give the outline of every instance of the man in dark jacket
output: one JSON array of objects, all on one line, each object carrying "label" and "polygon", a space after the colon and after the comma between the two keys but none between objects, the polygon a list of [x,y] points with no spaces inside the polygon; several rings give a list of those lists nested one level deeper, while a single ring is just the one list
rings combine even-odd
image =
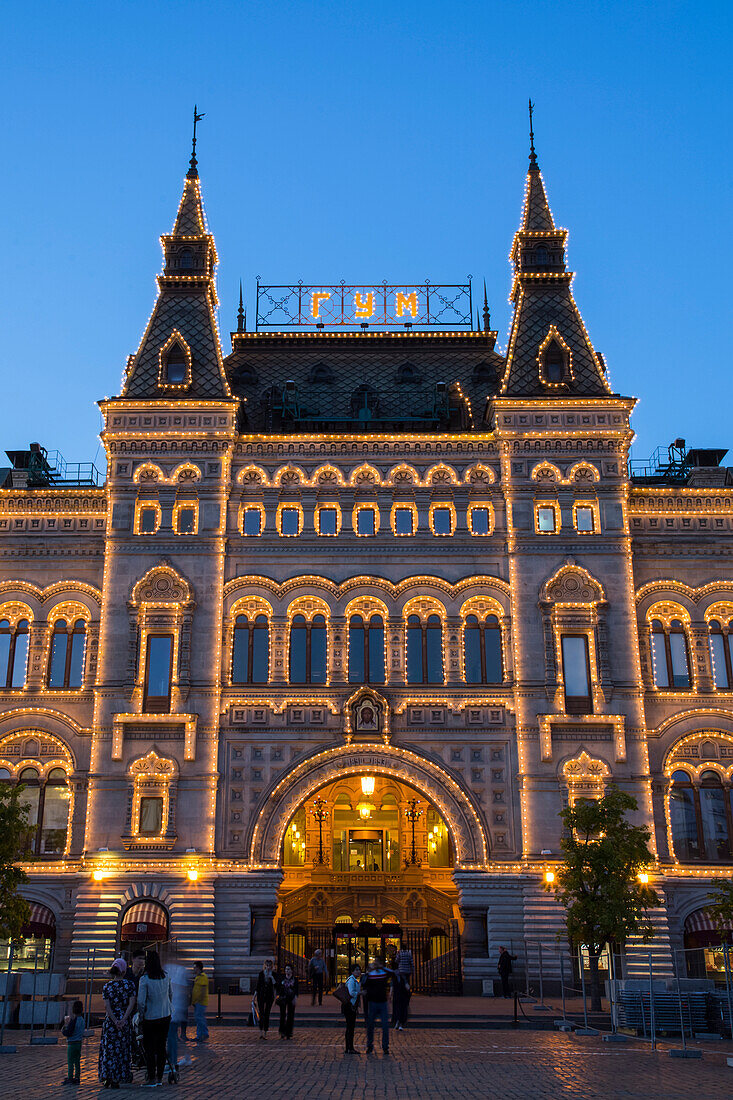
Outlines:
[{"label": "man in dark jacket", "polygon": [[366,1053],[373,1053],[373,1044],[375,1020],[379,1017],[382,1029],[382,1048],[385,1055],[389,1055],[389,1028],[388,995],[390,982],[396,973],[385,966],[379,957],[369,967],[363,982],[367,1007],[367,1042]]},{"label": "man in dark jacket", "polygon": [[512,972],[512,962],[517,956],[510,954],[504,946],[500,946],[499,951],[499,957],[497,967],[501,979],[502,987],[502,994],[505,999],[511,997],[509,978]]},{"label": "man in dark jacket", "polygon": [[321,949],[316,949],[309,963],[309,977],[311,982],[312,994],[312,1005],[315,1005],[317,995],[319,1006],[322,1005],[324,988],[324,983],[326,972],[326,963],[323,957],[323,953]]}]

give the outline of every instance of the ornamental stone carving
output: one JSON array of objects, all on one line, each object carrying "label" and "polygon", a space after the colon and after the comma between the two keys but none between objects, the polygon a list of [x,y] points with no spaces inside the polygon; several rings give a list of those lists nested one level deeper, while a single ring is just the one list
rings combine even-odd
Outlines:
[{"label": "ornamental stone carving", "polygon": [[464,867],[483,866],[489,856],[490,840],[485,822],[470,792],[442,765],[404,748],[378,743],[351,744],[328,750],[317,750],[295,766],[272,787],[264,792],[246,838],[246,844],[252,864],[279,866],[282,840],[289,821],[299,807],[325,785],[348,775],[376,774],[386,776],[411,786],[434,804],[448,825],[456,856],[456,864]]}]

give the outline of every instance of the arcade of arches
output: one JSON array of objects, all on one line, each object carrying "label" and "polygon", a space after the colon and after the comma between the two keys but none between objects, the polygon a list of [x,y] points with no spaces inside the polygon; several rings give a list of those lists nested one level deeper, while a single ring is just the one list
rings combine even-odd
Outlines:
[{"label": "arcade of arches", "polygon": [[459,918],[458,893],[452,874],[455,854],[447,826],[437,809],[421,793],[391,777],[365,774],[345,777],[323,787],[298,808],[286,828],[281,851],[283,875],[277,918],[278,941],[289,952],[302,957],[314,942],[336,946],[336,968],[346,973],[350,961],[366,962],[377,954],[389,955],[399,944],[400,935],[420,931],[435,955],[444,950],[453,923]]}]

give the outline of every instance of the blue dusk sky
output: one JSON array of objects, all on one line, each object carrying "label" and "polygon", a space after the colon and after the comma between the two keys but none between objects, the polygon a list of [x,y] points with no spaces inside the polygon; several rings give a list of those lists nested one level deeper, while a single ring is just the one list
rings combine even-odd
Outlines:
[{"label": "blue dusk sky", "polygon": [[556,221],[570,230],[569,265],[576,273],[574,292],[594,344],[606,357],[614,390],[637,397],[635,458],[681,435],[692,445],[733,447],[728,251],[731,247],[730,68],[733,7],[730,3],[475,0],[342,3],[307,0],[153,0],[40,2],[5,0],[0,15],[0,95],[3,108],[3,231],[0,447],[18,448],[35,439],[72,461],[101,459],[97,399],[118,393],[126,357],[136,349],[152,306],[160,263],[158,236],[172,225],[188,161],[192,103],[207,114],[199,131],[199,165],[208,219],[219,253],[220,325],[227,354],[241,277],[251,316],[257,274],[266,282],[456,282],[486,279],[493,324],[505,349],[510,319],[508,250],[519,219],[527,160],[527,98],[534,98],[537,152]]}]

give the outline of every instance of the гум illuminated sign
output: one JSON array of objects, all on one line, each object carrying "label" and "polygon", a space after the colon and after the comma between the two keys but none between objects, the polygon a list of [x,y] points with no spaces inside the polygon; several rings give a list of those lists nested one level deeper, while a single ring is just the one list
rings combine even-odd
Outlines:
[{"label": "\u0433\u0443\u043c illuminated sign", "polygon": [[404,327],[439,328],[472,327],[471,277],[466,284],[442,284],[392,285],[385,283],[374,285],[323,284],[267,285],[257,284],[257,329],[324,328]]}]

